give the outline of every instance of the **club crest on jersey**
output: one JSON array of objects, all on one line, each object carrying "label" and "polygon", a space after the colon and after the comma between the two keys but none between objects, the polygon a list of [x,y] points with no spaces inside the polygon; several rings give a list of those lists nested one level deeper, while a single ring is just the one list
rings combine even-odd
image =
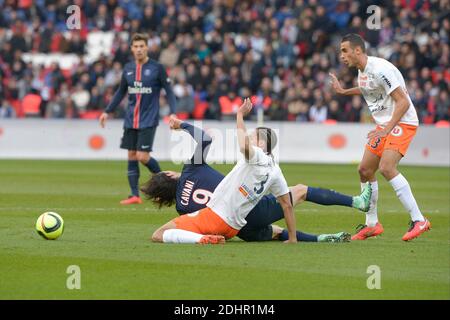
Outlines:
[{"label": "club crest on jersey", "polygon": [[397,137],[402,135],[403,133],[403,129],[399,126],[395,126],[392,130],[390,134]]},{"label": "club crest on jersey", "polygon": [[150,69],[146,69],[144,72],[144,76],[149,76],[151,72]]}]

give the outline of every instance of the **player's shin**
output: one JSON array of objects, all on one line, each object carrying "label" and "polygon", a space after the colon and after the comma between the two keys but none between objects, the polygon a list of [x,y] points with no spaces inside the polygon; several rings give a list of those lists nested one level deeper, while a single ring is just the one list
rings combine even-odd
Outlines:
[{"label": "player's shin", "polygon": [[150,171],[154,174],[161,172],[161,170],[158,161],[152,157],[150,157],[150,158],[146,165]]},{"label": "player's shin", "polygon": [[411,221],[424,221],[425,219],[422,214],[413,195],[409,184],[405,177],[400,173],[399,174],[389,181],[389,182],[395,191],[397,196],[405,208],[409,213],[411,217]]},{"label": "player's shin", "polygon": [[312,202],[323,205],[338,205],[352,207],[352,197],[337,192],[333,190],[319,188],[309,187],[308,188],[306,196],[306,201]]},{"label": "player's shin", "polygon": [[189,244],[199,243],[203,235],[189,231],[178,229],[168,229],[163,232],[163,242],[166,243],[191,243]]},{"label": "player's shin", "polygon": [[137,160],[129,160],[128,163],[128,171],[127,173],[129,185],[131,190],[131,194],[134,196],[139,196],[138,184],[140,172],[139,169],[139,164]]},{"label": "player's shin", "polygon": [[[315,235],[313,235],[301,232],[302,231],[296,231],[297,241],[306,242],[316,242],[318,241],[318,237]],[[278,240],[283,241],[285,241],[289,239],[288,229],[283,229],[283,231],[279,234],[278,239]]]},{"label": "player's shin", "polygon": [[[369,210],[366,214],[366,220],[365,224],[370,227],[374,227],[377,224],[378,220],[377,211],[378,189],[378,183],[376,180],[372,182],[366,182],[370,183],[372,188],[372,192]],[[361,184],[361,190],[363,190],[366,185],[366,183],[362,183]]]}]

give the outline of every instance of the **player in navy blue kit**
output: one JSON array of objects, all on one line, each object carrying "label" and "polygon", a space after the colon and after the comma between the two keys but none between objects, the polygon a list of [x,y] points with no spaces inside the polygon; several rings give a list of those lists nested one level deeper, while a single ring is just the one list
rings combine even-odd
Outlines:
[{"label": "player in navy blue kit", "polygon": [[152,148],[156,129],[159,123],[159,101],[161,88],[165,90],[170,108],[170,113],[174,115],[176,108],[176,99],[171,87],[170,80],[167,76],[164,66],[148,57],[147,36],[140,34],[135,34],[131,41],[131,50],[134,57],[134,61],[127,63],[124,67],[120,84],[112,100],[100,117],[100,124],[103,128],[109,115],[116,109],[124,97],[128,92],[128,105],[126,109],[124,124],[124,131],[120,147],[128,150],[128,179],[132,195],[119,203],[124,204],[138,204],[142,203],[139,193],[138,184],[140,174],[139,161],[155,174],[161,171],[158,161],[150,155]]},{"label": "player in navy blue kit", "polygon": [[[181,173],[170,171],[161,172],[153,176],[141,189],[146,196],[160,207],[176,204],[176,209],[179,214],[192,213],[205,208],[210,198],[217,186],[223,180],[224,175],[212,168],[206,163],[206,159],[212,139],[209,135],[202,130],[171,115],[169,124],[172,129],[182,129],[186,131],[193,137],[197,144],[194,154],[189,162],[184,165]],[[288,236],[287,230],[272,224],[277,221],[283,219],[284,215],[281,206],[273,195],[269,195],[262,198],[246,218],[247,223],[236,235],[246,241],[266,241],[274,239],[287,240]],[[353,197],[341,194],[331,190],[309,187],[299,184],[290,188],[292,202],[294,206],[305,200],[324,205],[339,205],[357,208],[363,211],[367,211],[369,207],[371,192],[370,186],[364,189],[361,195]],[[342,242],[349,241],[350,235],[344,231],[334,234],[311,235],[297,230],[297,240],[313,242]]]}]

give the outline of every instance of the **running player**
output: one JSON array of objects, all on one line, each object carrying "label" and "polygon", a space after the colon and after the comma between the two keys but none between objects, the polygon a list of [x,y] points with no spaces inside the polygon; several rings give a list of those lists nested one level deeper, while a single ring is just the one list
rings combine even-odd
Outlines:
[{"label": "running player", "polygon": [[[202,130],[171,115],[169,122],[171,129],[182,129],[187,132],[193,137],[197,144],[194,154],[188,163],[184,165],[181,173],[170,171],[164,171],[154,175],[145,185],[141,187],[141,191],[151,200],[160,207],[175,204],[177,212],[182,215],[204,209],[218,184],[223,180],[224,176],[206,163],[206,159],[212,139],[209,135]],[[283,218],[283,210],[273,195],[267,195],[262,198],[246,217],[247,224],[240,230],[237,236],[246,241],[266,241],[274,239],[287,240],[287,231],[278,226],[271,224]],[[353,197],[341,194],[331,190],[309,187],[299,184],[290,188],[293,204],[295,206],[305,200],[324,205],[339,205],[357,208],[363,211],[368,211],[370,200],[370,185],[367,185],[362,195]],[[349,235],[344,232],[333,234],[310,235],[297,230],[297,240],[307,242],[340,242],[349,240]]]},{"label": "running player", "polygon": [[407,241],[414,239],[431,228],[431,224],[422,214],[413,195],[409,184],[405,177],[398,171],[397,166],[399,162],[405,154],[415,134],[419,123],[416,111],[406,89],[405,81],[399,70],[387,60],[366,54],[364,41],[358,34],[349,34],[344,36],[340,44],[341,58],[348,67],[358,67],[358,87],[343,89],[335,75],[330,73],[332,86],[336,93],[344,95],[357,95],[362,94],[377,125],[375,129],[368,133],[368,140],[363,157],[358,169],[362,188],[368,181],[372,186],[372,197],[370,210],[366,214],[366,223],[358,227],[358,231],[351,240],[363,240],[383,233],[383,226],[379,223],[377,213],[378,185],[375,174],[378,169],[391,185],[400,201],[411,216],[410,228],[401,239]]},{"label": "running player", "polygon": [[[223,175],[207,165],[205,159],[212,139],[201,130],[189,124],[172,117],[169,123],[172,129],[183,129],[190,133],[197,143],[197,147],[190,164],[185,164],[182,174],[171,172],[165,172],[154,175],[150,181],[142,188],[144,193],[160,206],[176,203],[177,211],[182,214],[199,210],[205,207],[217,185],[224,179]],[[238,236],[247,241],[265,241],[275,239],[284,240],[288,239],[288,231],[276,226],[271,226],[270,224],[281,219],[283,215],[283,209],[274,196],[270,195],[262,198],[245,219],[247,223],[239,232]],[[350,197],[342,195],[332,191],[315,188],[308,188],[302,185],[291,187],[291,198],[294,205],[302,201],[307,193],[316,201],[326,204],[333,204],[337,202],[351,206],[352,202],[358,202],[362,208],[364,201],[361,197],[355,197],[355,201]],[[335,234],[326,234],[317,236],[307,234],[297,231],[297,241],[341,242],[349,240],[349,234],[342,232]],[[365,205],[368,209],[370,194],[369,186],[365,193]]]},{"label": "running player", "polygon": [[152,148],[155,134],[159,121],[159,100],[161,88],[165,89],[170,108],[170,112],[174,115],[176,107],[176,99],[171,87],[170,80],[167,76],[164,66],[148,57],[147,35],[135,34],[131,40],[131,49],[135,61],[125,64],[120,84],[112,100],[100,117],[100,126],[104,127],[109,114],[117,108],[124,96],[128,93],[128,106],[126,110],[124,125],[124,131],[120,147],[128,150],[128,180],[131,191],[131,195],[120,203],[125,205],[142,203],[139,193],[138,184],[140,173],[139,162],[146,166],[153,174],[161,171],[158,161],[150,155]]}]

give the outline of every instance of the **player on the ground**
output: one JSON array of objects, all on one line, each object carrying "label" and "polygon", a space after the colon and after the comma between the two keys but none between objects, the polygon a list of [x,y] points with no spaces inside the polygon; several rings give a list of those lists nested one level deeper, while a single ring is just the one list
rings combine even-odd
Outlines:
[{"label": "player on the ground", "polygon": [[[160,207],[165,206],[170,206],[175,203],[177,212],[182,215],[205,208],[218,184],[224,179],[223,175],[207,164],[206,159],[212,139],[206,132],[171,115],[169,122],[170,129],[181,129],[187,132],[193,137],[197,144],[194,154],[188,163],[184,165],[181,173],[170,171],[164,171],[154,175],[145,185],[141,187],[141,191],[151,200]],[[250,212],[246,218],[247,223],[239,232],[237,236],[246,241],[267,241],[275,239],[282,240],[287,240],[287,230],[271,224],[283,218],[283,210],[273,195],[265,195]],[[305,200],[325,205],[342,205],[357,208],[363,211],[368,210],[370,201],[370,185],[367,185],[362,195],[353,197],[341,194],[331,190],[309,187],[299,184],[290,188],[293,204],[295,206]],[[349,240],[349,233],[341,232],[333,234],[310,235],[297,230],[297,240],[312,242],[344,242]]]},{"label": "player on the ground", "polygon": [[142,203],[139,193],[138,184],[140,173],[139,162],[146,166],[153,174],[161,171],[158,161],[150,155],[152,148],[156,129],[159,123],[159,106],[160,90],[164,88],[169,103],[171,115],[176,112],[176,99],[171,87],[170,80],[167,75],[164,66],[148,57],[147,35],[139,34],[134,34],[131,40],[131,50],[135,61],[127,63],[124,67],[120,84],[112,100],[100,117],[100,125],[104,127],[109,114],[115,110],[128,92],[128,105],[126,109],[124,125],[124,131],[120,147],[128,150],[128,180],[132,195],[119,203],[124,204],[138,204]]},{"label": "player on the ground", "polygon": [[251,136],[247,135],[243,118],[251,111],[252,105],[249,98],[246,98],[243,104],[238,110],[236,118],[238,143],[244,158],[238,162],[227,176],[221,181],[212,195],[207,207],[194,213],[183,215],[172,220],[161,227],[153,233],[152,240],[156,242],[173,243],[225,243],[225,239],[232,239],[246,223],[245,219],[248,214],[265,194],[272,193],[277,199],[283,209],[288,232],[286,243],[297,243],[296,222],[289,190],[285,179],[272,154],[272,149],[276,144],[276,136],[274,131],[270,129],[256,131]]},{"label": "player on the ground", "polygon": [[368,133],[368,142],[358,170],[360,176],[361,186],[368,182],[372,185],[372,197],[370,210],[366,214],[366,223],[358,228],[359,230],[352,238],[352,240],[363,240],[381,234],[384,227],[379,223],[377,213],[378,185],[375,174],[378,169],[385,178],[391,185],[400,201],[411,216],[410,228],[404,235],[402,239],[405,241],[412,240],[431,228],[431,224],[422,214],[413,195],[409,184],[405,177],[397,170],[397,165],[405,154],[416,132],[419,123],[416,111],[406,89],[405,81],[399,70],[387,60],[366,54],[364,41],[358,34],[349,34],[344,36],[340,44],[341,58],[348,67],[358,67],[358,87],[343,90],[335,74],[330,74],[333,89],[339,94],[346,95],[357,95],[362,94],[377,125],[376,129]]},{"label": "player on the ground", "polygon": [[[196,140],[198,145],[190,164],[186,164],[183,170],[184,182],[183,186],[178,182],[183,180],[162,173],[157,175],[165,181],[161,186],[166,186],[158,190],[150,190],[160,186],[153,178],[144,189],[156,201],[161,205],[174,203],[177,186],[182,187],[181,200],[176,202],[187,208],[200,209],[198,216],[192,217],[188,214],[175,219],[156,231],[153,236],[153,241],[178,242],[181,238],[171,238],[174,231],[169,231],[168,239],[164,238],[168,229],[178,226],[189,231],[199,230],[198,234],[206,234],[212,229],[203,226],[216,222],[215,213],[211,214],[211,210],[215,211],[233,229],[232,236],[238,233],[241,238],[248,241],[260,241],[274,238],[293,241],[293,236],[296,240],[307,241],[349,241],[349,235],[345,233],[318,236],[310,235],[289,228],[293,218],[287,222],[288,230],[269,224],[291,214],[292,204],[298,201],[289,190],[279,168],[274,162],[271,152],[276,144],[276,135],[270,128],[258,128],[251,136],[252,147],[245,132],[242,118],[251,108],[251,102],[247,99],[241,107],[237,116],[239,145],[245,156],[246,161],[240,161],[226,178],[206,164],[205,160],[211,139],[203,131],[188,124],[175,121],[173,117],[170,122],[172,128],[184,127]],[[191,242],[206,241],[212,237],[200,238],[195,234],[190,238]],[[273,196],[262,196],[271,189],[279,201]],[[178,212],[184,210],[177,205]],[[365,201],[368,207],[369,199]],[[212,195],[208,189],[214,191]],[[208,207],[204,210],[205,203]]]}]

